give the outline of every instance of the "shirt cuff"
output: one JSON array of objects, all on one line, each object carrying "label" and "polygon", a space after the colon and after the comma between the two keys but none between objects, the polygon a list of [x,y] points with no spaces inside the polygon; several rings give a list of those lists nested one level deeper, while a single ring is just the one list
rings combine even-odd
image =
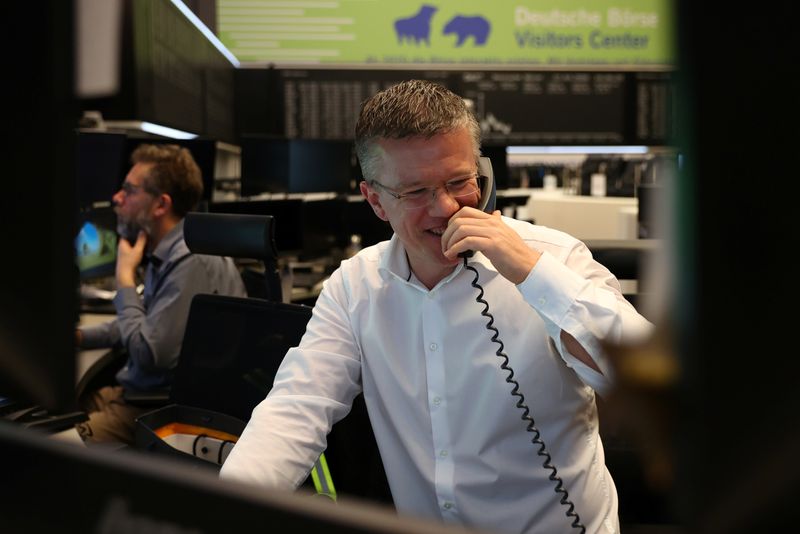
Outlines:
[{"label": "shirt cuff", "polygon": [[588,282],[565,266],[549,253],[544,251],[526,279],[517,286],[526,301],[544,317],[555,324],[561,326],[565,316],[582,289]]}]

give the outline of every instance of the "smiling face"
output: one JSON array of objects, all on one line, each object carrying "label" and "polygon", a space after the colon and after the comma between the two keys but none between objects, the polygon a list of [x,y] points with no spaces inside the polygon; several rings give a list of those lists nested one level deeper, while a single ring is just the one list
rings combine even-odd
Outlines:
[{"label": "smiling face", "polygon": [[[463,206],[477,207],[479,195],[456,200],[447,194],[443,187],[438,189],[434,200],[428,207],[406,210],[402,201],[396,199],[378,186],[372,187],[363,182],[361,189],[377,216],[389,222],[406,250],[412,271],[429,289],[450,273],[461,259],[447,259],[442,252],[441,236],[447,226],[449,218]],[[435,135],[429,139],[422,137],[399,139],[381,139],[377,141],[379,175],[375,179],[388,188],[400,193],[421,187],[442,186],[451,179],[473,173],[477,170],[471,134],[465,127],[452,132]]]}]

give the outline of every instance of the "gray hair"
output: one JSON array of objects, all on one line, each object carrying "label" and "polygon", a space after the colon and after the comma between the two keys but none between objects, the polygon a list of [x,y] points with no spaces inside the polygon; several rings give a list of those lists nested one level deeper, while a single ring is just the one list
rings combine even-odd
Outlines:
[{"label": "gray hair", "polygon": [[355,128],[355,147],[364,178],[368,182],[375,180],[379,171],[376,144],[379,139],[403,139],[417,137],[429,139],[435,135],[448,133],[463,127],[467,128],[471,136],[476,163],[480,155],[480,127],[475,117],[462,98],[439,84],[422,80],[410,80],[399,83],[376,94],[364,102]]}]

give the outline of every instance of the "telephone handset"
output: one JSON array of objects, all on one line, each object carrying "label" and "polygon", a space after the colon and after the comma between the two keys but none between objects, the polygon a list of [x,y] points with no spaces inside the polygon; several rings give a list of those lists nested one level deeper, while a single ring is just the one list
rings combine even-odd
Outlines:
[{"label": "telephone handset", "polygon": [[[478,282],[479,276],[477,269],[468,263],[468,259],[475,253],[470,250],[458,254],[463,260],[465,269],[472,271],[475,277],[471,285],[480,292],[475,300],[485,308],[480,313],[489,320],[486,325],[487,330],[493,333],[491,340],[499,346],[495,354],[501,359],[500,367],[507,373],[506,382],[513,386],[511,393],[512,397],[516,398],[516,406],[522,410],[521,418],[527,424],[526,431],[532,435],[531,442],[537,448],[536,452],[543,460],[542,467],[550,472],[548,478],[555,483],[554,490],[559,497],[560,504],[566,507],[565,516],[572,519],[571,527],[585,534],[586,530],[577,512],[561,479],[537,427],[517,381],[514,377],[514,370],[510,367],[508,356],[503,352],[504,344],[499,338],[500,332],[494,324],[494,318],[489,311],[489,303],[483,298],[484,290]],[[490,214],[495,211],[496,199],[496,190],[491,163],[488,157],[479,157],[479,166],[481,197],[478,208]]]},{"label": "telephone handset", "polygon": [[493,169],[489,157],[479,157],[479,168],[478,172],[480,176],[481,188],[481,200],[478,209],[491,214],[495,211],[496,199],[496,186],[493,174]]},{"label": "telephone handset", "polygon": [[[479,167],[478,171],[479,177],[479,183],[481,190],[481,195],[479,204],[476,208],[490,214],[495,211],[496,199],[496,187],[493,175],[493,171],[490,159],[487,157],[479,157]],[[461,258],[469,258],[473,256],[474,251],[468,250],[457,255]]]}]

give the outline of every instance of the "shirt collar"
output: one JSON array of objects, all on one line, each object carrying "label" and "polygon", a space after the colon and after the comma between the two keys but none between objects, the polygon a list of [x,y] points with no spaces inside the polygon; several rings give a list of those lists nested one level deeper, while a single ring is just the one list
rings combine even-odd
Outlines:
[{"label": "shirt collar", "polygon": [[152,252],[150,260],[153,264],[155,268],[157,268],[166,261],[167,261],[173,252],[174,248],[182,241],[183,233],[183,225],[184,221],[182,218],[163,238]]},{"label": "shirt collar", "polygon": [[[416,280],[416,277],[412,277],[411,269],[404,246],[397,236],[397,234],[393,234],[384,253],[381,256],[378,269],[381,276],[384,281],[388,281],[391,277],[395,277],[406,283],[411,283],[410,280]],[[489,260],[480,252],[476,252],[470,260],[470,264],[480,264],[485,268],[492,271],[497,271]],[[436,287],[448,282],[458,275],[464,269],[463,262],[457,265],[454,270],[439,282]]]}]

